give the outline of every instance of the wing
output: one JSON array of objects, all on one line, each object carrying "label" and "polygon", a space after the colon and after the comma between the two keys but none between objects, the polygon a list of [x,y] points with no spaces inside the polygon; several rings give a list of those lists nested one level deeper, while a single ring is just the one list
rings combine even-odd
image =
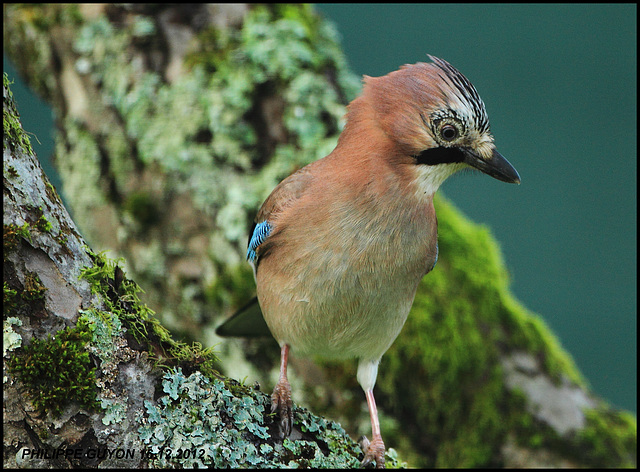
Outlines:
[{"label": "wing", "polygon": [[253,266],[256,269],[261,257],[265,256],[271,246],[269,240],[269,236],[277,229],[278,223],[278,216],[302,196],[313,180],[313,166],[320,161],[316,161],[291,175],[281,182],[264,202],[257,215],[250,233],[246,258]]},{"label": "wing", "polygon": [[257,260],[257,253],[256,251],[260,245],[264,242],[271,232],[272,231],[272,227],[269,222],[265,220],[259,223],[254,222],[251,232],[251,235],[248,243],[248,247],[246,257],[249,262],[255,264]]},{"label": "wing", "polygon": [[[265,255],[265,246],[269,245],[268,239],[277,226],[277,217],[280,213],[299,199],[312,180],[312,173],[308,170],[314,163],[301,169],[284,180],[275,188],[260,209],[250,232],[246,257],[254,269],[254,276],[259,259]],[[269,336],[270,332],[263,317],[256,297],[255,297],[219,326],[215,332],[220,336],[229,336],[252,337]]]}]

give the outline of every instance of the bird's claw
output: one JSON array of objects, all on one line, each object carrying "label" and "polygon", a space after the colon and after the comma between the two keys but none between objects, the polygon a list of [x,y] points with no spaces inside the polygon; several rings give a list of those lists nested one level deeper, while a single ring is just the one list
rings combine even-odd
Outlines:
[{"label": "bird's claw", "polygon": [[385,446],[381,437],[382,436],[374,436],[372,441],[369,441],[364,435],[359,439],[359,443],[365,455],[361,464],[363,468],[366,467],[375,461],[376,468],[385,468]]},{"label": "bird's claw", "polygon": [[293,419],[293,413],[291,395],[291,388],[289,382],[285,379],[281,379],[274,388],[271,398],[272,399],[271,410],[272,414],[277,412],[280,418],[279,423],[279,435],[281,439],[288,437],[292,431]]}]

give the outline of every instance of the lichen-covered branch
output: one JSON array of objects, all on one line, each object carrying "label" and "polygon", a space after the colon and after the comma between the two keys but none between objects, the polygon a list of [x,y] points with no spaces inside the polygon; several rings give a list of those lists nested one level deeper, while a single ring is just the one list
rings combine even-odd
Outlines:
[{"label": "lichen-covered branch", "polygon": [[20,123],[6,74],[3,86],[3,223],[4,227],[3,374],[3,464],[5,468],[172,467],[353,467],[359,463],[361,451],[339,425],[297,408],[295,435],[283,442],[276,436],[277,426],[269,413],[270,396],[220,376],[213,368],[215,357],[211,349],[174,341],[138,297],[139,287],[124,274],[117,261],[92,252],[86,245],[38,163]]},{"label": "lichen-covered branch", "polygon": [[345,105],[358,89],[358,80],[347,71],[332,29],[306,6],[254,7],[245,5],[147,6],[56,6],[5,8],[6,40],[15,52],[28,47],[29,56],[11,55],[26,75],[49,76],[36,88],[57,110],[56,165],[63,182],[63,189],[78,224],[94,249],[111,249],[125,258],[128,270],[145,289],[145,300],[161,314],[166,325],[197,339],[211,341],[212,318],[228,314],[252,294],[251,272],[243,257],[247,228],[257,206],[279,180],[295,169],[328,153],[335,144]]},{"label": "lichen-covered branch", "polygon": [[[53,104],[57,116],[56,159],[68,201],[83,233],[95,249],[112,249],[135,280],[145,289],[144,300],[172,330],[209,346],[221,341],[212,334],[217,321],[248,300],[254,289],[250,268],[243,260],[248,224],[256,209],[278,181],[297,168],[328,153],[335,144],[346,104],[357,93],[358,81],[348,70],[333,28],[308,6],[298,5],[79,5],[5,5],[5,48],[33,88]],[[376,391],[387,445],[397,448],[411,465],[456,467],[519,466],[633,466],[636,462],[636,420],[630,413],[616,411],[592,394],[568,355],[539,317],[522,307],[509,292],[509,280],[498,248],[489,231],[466,220],[445,198],[437,198],[440,259],[435,269],[424,279],[405,328],[382,362]],[[294,398],[339,421],[353,434],[368,432],[367,419],[352,363],[323,363],[320,370],[293,358]],[[221,344],[222,369],[239,376],[241,359],[250,358],[253,371],[267,387],[278,351],[265,343]],[[12,232],[19,235],[28,230],[19,220]],[[30,224],[47,228],[36,212]],[[38,280],[31,281],[34,297],[39,291]]]}]

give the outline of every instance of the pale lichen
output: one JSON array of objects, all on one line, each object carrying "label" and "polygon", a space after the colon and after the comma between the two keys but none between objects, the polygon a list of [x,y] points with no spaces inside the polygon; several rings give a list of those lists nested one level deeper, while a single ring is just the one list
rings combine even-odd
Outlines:
[{"label": "pale lichen", "polygon": [[[8,353],[14,350],[22,345],[22,337],[17,333],[13,329],[12,325],[18,326],[22,326],[22,322],[19,318],[13,317],[9,317],[3,321],[3,357],[6,357]],[[5,281],[4,290],[5,288],[5,295],[7,291],[7,286]]]},{"label": "pale lichen", "polygon": [[155,402],[145,401],[146,414],[138,431],[151,459],[150,465],[158,467],[258,467],[335,468],[358,467],[360,450],[339,425],[295,407],[295,422],[299,425],[305,437],[294,440],[288,439],[274,441],[272,436],[277,427],[268,412],[270,408],[270,397],[258,391],[232,392],[224,382],[217,379],[211,380],[197,371],[187,376],[179,368],[165,372],[162,383],[164,395]]}]

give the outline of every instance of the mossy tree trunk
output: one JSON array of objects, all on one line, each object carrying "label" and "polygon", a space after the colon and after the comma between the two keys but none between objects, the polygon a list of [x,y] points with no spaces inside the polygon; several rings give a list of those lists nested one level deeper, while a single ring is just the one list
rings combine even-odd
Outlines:
[{"label": "mossy tree trunk", "polygon": [[[64,192],[81,231],[96,250],[111,249],[124,258],[128,272],[145,289],[144,299],[171,330],[209,345],[218,340],[211,334],[216,323],[252,296],[253,280],[244,256],[249,220],[276,183],[295,169],[328,153],[335,145],[346,103],[356,95],[359,81],[349,73],[332,27],[306,6],[197,5],[193,6],[5,5],[5,43],[8,52],[32,87],[54,106],[57,125],[55,164],[63,180]],[[441,259],[436,268],[423,282],[407,326],[382,362],[378,387],[386,443],[399,448],[412,465],[459,466],[528,466],[545,465],[610,466],[635,464],[636,424],[632,416],[615,411],[591,395],[572,362],[539,318],[520,306],[508,292],[508,279],[498,249],[487,230],[467,222],[445,199],[437,199]],[[327,364],[319,371],[300,361],[297,371],[298,385],[304,384],[305,403],[341,421],[352,431],[368,432],[367,417],[360,409],[364,399],[356,384],[353,364]],[[229,358],[248,357],[261,369],[266,366],[265,355],[275,364],[276,351],[270,345],[225,343],[221,348]],[[239,368],[226,366],[231,375]]]},{"label": "mossy tree trunk", "polygon": [[270,396],[221,376],[213,368],[215,355],[198,344],[176,343],[137,296],[140,288],[126,277],[115,261],[90,251],[36,159],[20,122],[5,74],[3,88],[3,227],[3,291],[3,467],[8,468],[85,468],[228,467],[355,467],[363,457],[361,451],[340,426],[296,407],[295,444],[277,439],[277,424],[269,414]]},{"label": "mossy tree trunk", "polygon": [[346,73],[330,30],[305,7],[277,7],[278,12],[240,5],[159,6],[143,5],[117,6],[83,6],[7,7],[5,37],[13,58],[31,85],[54,106],[57,126],[55,163],[63,182],[63,192],[85,237],[97,250],[110,249],[126,260],[128,270],[145,289],[145,300],[159,312],[167,326],[193,338],[211,340],[212,320],[227,314],[252,294],[251,270],[244,260],[247,229],[257,206],[279,180],[296,168],[320,157],[333,146],[346,100],[344,90],[357,88],[357,81]]}]

